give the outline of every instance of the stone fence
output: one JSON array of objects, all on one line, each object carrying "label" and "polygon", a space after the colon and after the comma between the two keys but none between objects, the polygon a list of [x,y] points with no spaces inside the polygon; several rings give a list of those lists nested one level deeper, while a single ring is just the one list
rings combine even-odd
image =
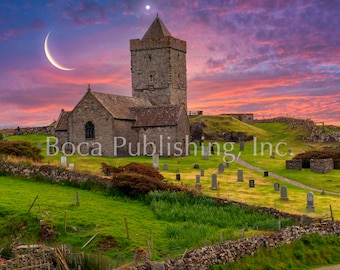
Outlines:
[{"label": "stone fence", "polygon": [[237,261],[246,255],[252,255],[262,247],[271,248],[275,248],[284,244],[288,244],[301,238],[302,236],[310,234],[329,235],[336,235],[340,236],[340,222],[323,221],[322,222],[309,225],[310,226],[292,226],[270,235],[263,235],[232,241],[228,241],[218,244],[207,246],[184,253],[181,258],[170,260],[163,262],[147,262],[142,265],[135,266],[134,269],[143,270],[161,269],[172,270],[182,270],[187,269],[208,270],[213,264],[224,264]]},{"label": "stone fence", "polygon": [[292,128],[303,127],[310,131],[315,127],[315,122],[309,119],[299,119],[287,117],[275,117],[277,118],[263,119],[254,119],[254,123],[284,123],[289,124]]},{"label": "stone fence", "polygon": [[23,127],[22,129],[20,126],[18,130],[18,128],[14,128],[0,129],[0,133],[2,133],[4,137],[5,136],[20,135],[39,134],[53,134],[54,132],[54,127],[52,126],[47,126],[43,127]]}]

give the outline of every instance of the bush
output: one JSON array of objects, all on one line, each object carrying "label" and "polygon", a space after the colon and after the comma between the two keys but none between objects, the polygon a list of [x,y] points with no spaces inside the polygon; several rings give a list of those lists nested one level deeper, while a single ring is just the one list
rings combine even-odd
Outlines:
[{"label": "bush", "polygon": [[41,154],[41,150],[38,148],[34,146],[32,146],[30,142],[26,141],[0,141],[0,154],[9,155],[20,157],[24,157],[29,158],[35,161],[40,161],[44,158]]},{"label": "bush", "polygon": [[0,141],[4,140],[3,139],[3,135],[0,131]]},{"label": "bush", "polygon": [[107,176],[112,176],[112,175],[124,172],[129,173],[134,173],[146,176],[159,180],[163,180],[164,176],[162,175],[155,169],[152,166],[135,163],[130,163],[122,167],[118,167],[110,165],[106,163],[101,163],[102,167],[102,172]]},{"label": "bush", "polygon": [[124,173],[115,174],[112,179],[113,185],[117,188],[121,190],[125,195],[132,197],[149,193],[150,191],[161,190],[167,190],[178,191],[182,190],[181,187],[174,185],[170,183],[163,182],[155,178],[145,175],[135,173],[127,172],[122,172]]}]

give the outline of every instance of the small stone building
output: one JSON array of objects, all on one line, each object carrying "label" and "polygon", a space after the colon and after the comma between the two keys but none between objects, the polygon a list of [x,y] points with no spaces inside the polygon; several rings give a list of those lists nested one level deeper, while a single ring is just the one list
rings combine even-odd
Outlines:
[{"label": "small stone building", "polygon": [[134,39],[130,41],[132,83],[132,97],[97,92],[92,90],[89,85],[86,93],[72,111],[61,111],[55,129],[55,135],[58,140],[58,146],[61,150],[63,146],[70,151],[75,150],[84,155],[88,154],[110,156],[125,156],[150,155],[157,153],[161,156],[176,156],[185,155],[190,133],[190,127],[187,112],[186,50],[186,42],[173,37],[157,15],[154,21],[142,39]]}]

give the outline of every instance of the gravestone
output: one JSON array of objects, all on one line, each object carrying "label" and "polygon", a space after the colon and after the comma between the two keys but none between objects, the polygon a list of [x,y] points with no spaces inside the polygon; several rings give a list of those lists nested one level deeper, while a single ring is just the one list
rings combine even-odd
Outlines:
[{"label": "gravestone", "polygon": [[268,177],[269,173],[268,171],[264,171],[264,177]]},{"label": "gravestone", "polygon": [[225,168],[229,168],[229,161],[225,161]]},{"label": "gravestone", "polygon": [[242,140],[240,143],[240,151],[244,151],[244,143]]},{"label": "gravestone", "polygon": [[180,181],[181,180],[181,176],[178,172],[176,175],[176,181]]},{"label": "gravestone", "polygon": [[274,191],[280,191],[280,184],[278,183],[274,183]]},{"label": "gravestone", "polygon": [[74,163],[70,163],[69,165],[69,169],[74,169]]},{"label": "gravestone", "polygon": [[255,188],[255,181],[253,180],[249,180],[249,188]]},{"label": "gravestone", "polygon": [[163,164],[163,169],[166,170],[168,170],[168,164],[166,163]]},{"label": "gravestone", "polygon": [[308,192],[307,195],[307,203],[306,210],[309,211],[315,211],[314,200],[314,193],[312,192]]},{"label": "gravestone", "polygon": [[195,163],[197,164],[194,164],[194,169],[199,169],[199,164]]},{"label": "gravestone", "polygon": [[218,189],[217,182],[217,175],[216,174],[212,174],[212,184],[211,189],[213,190],[217,190]]},{"label": "gravestone", "polygon": [[37,142],[37,148],[41,150],[42,148],[42,142]]},{"label": "gravestone", "polygon": [[243,170],[238,170],[238,177],[237,181],[239,182],[243,182]]},{"label": "gravestone", "polygon": [[155,168],[157,171],[159,168],[159,154],[155,154],[152,156],[153,168]]},{"label": "gravestone", "polygon": [[200,175],[196,175],[196,184],[199,184],[200,182]]},{"label": "gravestone", "polygon": [[200,172],[200,176],[204,176],[204,168],[201,168]]},{"label": "gravestone", "polygon": [[270,156],[271,158],[275,158],[275,152],[272,152]]},{"label": "gravestone", "polygon": [[203,160],[209,160],[209,154],[210,150],[209,147],[205,146],[203,149]]},{"label": "gravestone", "polygon": [[280,199],[283,200],[289,200],[288,197],[288,191],[286,186],[281,186],[280,191]]},{"label": "gravestone", "polygon": [[201,185],[199,184],[197,184],[195,185],[197,192],[201,192]]},{"label": "gravestone", "polygon": [[218,167],[218,173],[222,174],[223,172],[224,174],[224,166],[221,162]]},{"label": "gravestone", "polygon": [[67,166],[67,157],[65,156],[61,156],[61,165],[63,166]]}]

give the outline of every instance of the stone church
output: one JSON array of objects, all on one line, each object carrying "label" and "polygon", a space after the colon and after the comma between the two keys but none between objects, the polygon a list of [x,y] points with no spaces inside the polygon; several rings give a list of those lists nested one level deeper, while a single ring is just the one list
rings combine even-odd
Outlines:
[{"label": "stone church", "polygon": [[108,156],[125,156],[150,155],[157,153],[161,156],[175,156],[186,155],[190,131],[189,120],[187,114],[186,48],[186,42],[173,37],[157,14],[157,16],[145,34],[142,39],[130,39],[132,91],[132,97],[104,93],[93,91],[89,85],[85,94],[72,111],[61,111],[55,127],[55,136],[58,141],[58,147],[71,146],[83,155],[88,154]]}]

